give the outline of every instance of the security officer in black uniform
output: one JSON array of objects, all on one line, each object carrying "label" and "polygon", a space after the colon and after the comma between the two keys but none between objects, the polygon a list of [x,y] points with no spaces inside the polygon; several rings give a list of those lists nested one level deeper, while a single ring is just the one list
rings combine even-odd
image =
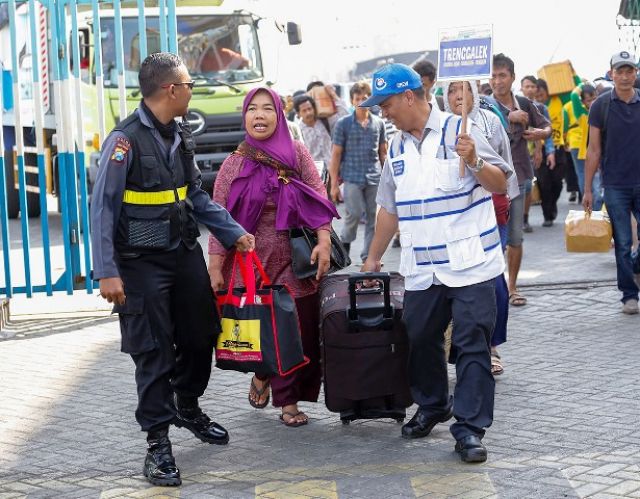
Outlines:
[{"label": "security officer in black uniform", "polygon": [[131,355],[135,363],[138,398],[136,417],[143,431],[147,432],[148,449],[143,472],[153,485],[181,485],[180,473],[175,464],[168,435],[169,424],[187,428],[202,441],[214,444],[226,444],[229,438],[226,430],[212,421],[199,407],[198,400],[209,382],[214,344],[220,325],[202,250],[198,242],[198,222],[202,223],[228,248],[235,246],[240,252],[254,249],[255,240],[200,188],[200,173],[193,159],[194,143],[187,126],[177,124],[174,118],[186,115],[193,85],[187,69],[176,54],[156,53],[146,58],[140,67],[139,82],[143,99],[138,109],[114,129],[104,143],[92,199],[91,212],[94,278],[100,280],[100,294],[114,305],[114,312],[119,313],[122,339],[122,351]]}]

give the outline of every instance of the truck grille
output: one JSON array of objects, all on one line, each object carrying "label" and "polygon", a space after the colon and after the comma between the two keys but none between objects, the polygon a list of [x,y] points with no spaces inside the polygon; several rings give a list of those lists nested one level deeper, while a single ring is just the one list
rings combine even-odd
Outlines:
[{"label": "truck grille", "polygon": [[242,127],[237,125],[217,124],[211,124],[206,127],[205,133],[214,133],[235,132],[243,132]]}]

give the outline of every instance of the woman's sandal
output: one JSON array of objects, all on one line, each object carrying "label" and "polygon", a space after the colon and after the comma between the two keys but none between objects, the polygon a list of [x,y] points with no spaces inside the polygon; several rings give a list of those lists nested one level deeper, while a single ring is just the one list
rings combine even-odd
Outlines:
[{"label": "woman's sandal", "polygon": [[492,353],[491,356],[491,373],[494,377],[495,376],[501,375],[504,371],[503,364],[502,366],[501,358],[498,354]]},{"label": "woman's sandal", "polygon": [[250,388],[250,392],[248,396],[248,399],[251,406],[257,409],[262,409],[266,407],[269,403],[270,399],[270,393],[268,394],[266,399],[261,403],[256,402],[252,398],[252,393],[255,397],[258,402],[265,392],[270,386],[270,380],[268,379],[265,381],[262,389],[258,389],[254,381],[255,376],[253,376],[251,380]]},{"label": "woman's sandal", "polygon": [[[308,424],[308,418],[304,412],[298,411],[297,413],[283,412],[279,417],[280,421],[286,426],[291,427],[297,427],[302,426]],[[301,415],[305,416],[306,419],[299,421],[298,422],[295,418]],[[291,419],[285,420],[285,416],[287,416]]]}]

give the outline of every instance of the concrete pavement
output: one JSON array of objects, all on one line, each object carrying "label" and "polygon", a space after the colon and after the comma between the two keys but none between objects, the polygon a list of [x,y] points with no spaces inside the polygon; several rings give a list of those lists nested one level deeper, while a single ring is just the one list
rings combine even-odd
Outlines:
[{"label": "concrete pavement", "polygon": [[[133,413],[137,404],[131,358],[119,352],[118,322],[94,304],[100,299],[78,295],[79,305],[65,298],[49,298],[46,307],[19,298],[12,305],[12,321],[0,343],[0,498],[83,497],[202,497],[239,498],[264,497],[291,498],[452,497],[479,498],[640,497],[640,405],[637,392],[637,366],[640,360],[640,318],[620,314],[619,294],[612,282],[615,276],[613,253],[594,255],[569,255],[562,250],[562,224],[546,229],[540,227],[539,207],[531,208],[535,232],[527,236],[522,280],[530,304],[510,311],[509,341],[500,348],[506,372],[497,379],[495,420],[485,439],[490,459],[483,465],[464,465],[453,451],[454,442],[445,423],[437,426],[429,437],[414,441],[401,440],[399,424],[391,421],[365,421],[345,426],[321,404],[301,404],[312,420],[307,427],[286,428],[277,421],[277,409],[253,410],[246,401],[249,375],[215,370],[202,404],[211,417],[226,426],[232,435],[228,447],[203,445],[184,430],[171,429],[175,455],[184,477],[184,485],[177,489],[151,487],[140,474],[145,450],[144,435],[138,430]],[[385,269],[397,269],[397,249],[385,255]],[[62,312],[52,302],[68,304]],[[456,374],[450,370],[452,386]]]}]

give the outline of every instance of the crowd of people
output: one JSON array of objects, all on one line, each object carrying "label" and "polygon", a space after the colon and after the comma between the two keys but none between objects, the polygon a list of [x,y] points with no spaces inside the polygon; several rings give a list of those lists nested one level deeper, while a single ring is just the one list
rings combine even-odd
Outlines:
[{"label": "crowd of people", "polygon": [[[406,279],[403,316],[410,343],[408,370],[412,395],[419,409],[401,429],[402,438],[425,438],[438,423],[456,418],[450,429],[463,462],[484,462],[488,455],[482,439],[493,418],[495,377],[505,372],[498,347],[506,341],[509,306],[526,306],[528,300],[518,289],[518,275],[523,256],[523,232],[529,232],[528,203],[534,177],[538,180],[545,228],[554,224],[563,186],[590,211],[605,204],[613,225],[618,280],[625,314],[638,314],[640,259],[632,250],[632,227],[640,217],[640,92],[636,90],[638,67],[624,50],[613,55],[607,80],[579,82],[567,103],[550,98],[547,82],[531,75],[519,79],[521,91],[517,93],[515,63],[505,54],[494,55],[489,85],[474,81],[452,81],[436,87],[436,68],[426,60],[410,66],[392,63],[378,69],[369,81],[353,83],[349,93],[350,109],[332,86],[316,81],[288,99],[265,87],[247,93],[242,111],[247,137],[221,166],[212,195],[201,190],[189,131],[173,119],[185,115],[194,85],[182,60],[169,53],[152,54],[142,63],[139,76],[143,100],[135,113],[117,126],[104,143],[91,206],[94,278],[100,280],[100,291],[120,315],[123,349],[135,362],[139,400],[136,417],[149,442],[143,473],[155,485],[181,484],[168,436],[170,424],[187,428],[206,443],[227,444],[230,435],[203,412],[197,402],[208,384],[215,336],[220,327],[213,294],[229,284],[235,251],[255,251],[272,281],[290,287],[300,319],[301,339],[309,364],[287,376],[252,376],[248,389],[248,404],[260,410],[272,402],[286,427],[299,427],[310,422],[298,403],[317,402],[321,385],[319,338],[319,282],[329,269],[331,246],[329,229],[338,212],[335,205],[344,201],[345,220],[340,238],[348,253],[360,223],[364,223],[364,242],[360,256],[364,271],[379,271],[388,245],[400,247],[400,272]],[[288,230],[295,225],[315,229],[318,241],[310,258],[319,265],[315,276],[299,280],[292,271]],[[198,221],[210,230],[208,274],[198,241]],[[450,396],[446,361],[456,364],[456,390]],[[452,329],[450,358],[445,358],[444,335]],[[321,91],[333,106],[316,101]]]}]

